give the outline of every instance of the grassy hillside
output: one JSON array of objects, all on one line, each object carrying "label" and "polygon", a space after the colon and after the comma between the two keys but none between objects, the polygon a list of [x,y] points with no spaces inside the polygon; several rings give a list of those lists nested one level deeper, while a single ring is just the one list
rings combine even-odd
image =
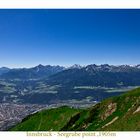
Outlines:
[{"label": "grassy hillside", "polygon": [[68,123],[71,117],[74,116],[81,111],[81,110],[69,108],[69,107],[64,106],[59,108],[54,109],[44,110],[33,115],[31,115],[24,119],[21,123],[16,126],[17,127],[12,128],[12,130],[19,130],[28,131],[32,131],[37,130],[35,131],[51,130],[55,130],[55,131],[59,130],[67,123]]},{"label": "grassy hillside", "polygon": [[24,119],[22,123],[19,124],[10,130],[64,130],[84,130],[88,131],[93,130],[99,131],[103,130],[108,131],[108,130],[117,131],[135,131],[140,130],[140,88],[138,88],[120,96],[115,97],[107,99],[100,103],[88,109],[84,110],[73,109],[68,107],[62,107],[55,109],[45,110],[37,113]]},{"label": "grassy hillside", "polygon": [[108,131],[106,130],[119,131],[129,131],[140,130],[140,89],[136,89],[134,90],[129,92],[123,95],[105,100],[99,104],[91,108],[87,111],[87,115],[84,118],[80,123],[78,122],[80,119],[75,122],[75,124],[68,127],[67,130],[103,130]]}]

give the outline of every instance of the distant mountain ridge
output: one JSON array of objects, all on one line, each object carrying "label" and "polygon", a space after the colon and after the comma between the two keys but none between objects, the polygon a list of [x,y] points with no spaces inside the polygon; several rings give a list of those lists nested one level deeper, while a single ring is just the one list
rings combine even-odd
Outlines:
[{"label": "distant mountain ridge", "polygon": [[66,67],[57,65],[57,66],[46,65],[46,66],[39,64],[40,65],[30,68],[17,68],[11,69],[4,67],[0,68],[0,78],[5,79],[21,79],[25,80],[32,79],[39,79],[48,77],[56,74],[61,72],[70,71],[84,71],[86,73],[90,73],[90,75],[100,72],[110,72],[114,73],[121,72],[140,72],[140,65],[133,65],[135,66],[127,65],[117,65],[119,66],[105,64],[99,65],[93,64],[85,66],[83,66],[76,64],[67,68]]},{"label": "distant mountain ridge", "polygon": [[20,79],[25,80],[34,79],[38,79],[45,78],[49,76],[64,70],[65,68],[61,66],[54,66],[48,65],[44,66],[40,64],[40,65],[30,68],[11,69],[8,71],[2,74],[1,74],[0,78],[5,79]]},{"label": "distant mountain ridge", "polygon": [[93,101],[100,101],[106,98],[122,94],[125,90],[129,90],[140,86],[140,69],[139,65],[133,66],[126,65],[116,66],[106,64],[102,65],[97,65],[93,64],[85,66],[81,66],[76,64],[70,67],[57,66],[53,66],[49,65],[44,66],[40,64],[40,65],[31,68],[9,69],[0,75],[0,102],[5,103],[9,102],[20,103],[44,104],[58,103],[64,100],[78,100],[83,100],[84,103],[89,97]]},{"label": "distant mountain ridge", "polygon": [[10,69],[6,67],[1,67],[0,70],[0,75],[1,75],[10,71]]},{"label": "distant mountain ridge", "polygon": [[139,86],[140,84],[140,70],[139,65],[134,66],[124,65],[117,66],[105,64],[103,65],[97,65],[94,64],[90,65],[79,68],[79,65],[78,67],[70,68],[55,74],[50,76],[47,80],[48,83],[53,84],[63,85],[70,86],[97,86],[112,87],[116,87],[121,85],[124,86]]}]

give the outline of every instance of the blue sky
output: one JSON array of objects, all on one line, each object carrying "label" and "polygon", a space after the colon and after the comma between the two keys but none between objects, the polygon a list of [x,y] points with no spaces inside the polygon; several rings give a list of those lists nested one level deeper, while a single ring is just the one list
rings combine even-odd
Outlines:
[{"label": "blue sky", "polygon": [[105,64],[105,63],[117,65],[120,64],[140,64],[140,10],[105,10],[101,9],[85,10],[65,10],[50,10],[46,9],[38,10],[2,10],[1,8],[0,13],[0,66],[15,67],[31,67],[40,64],[63,65],[67,66],[75,64],[87,65],[92,63],[99,64]]}]

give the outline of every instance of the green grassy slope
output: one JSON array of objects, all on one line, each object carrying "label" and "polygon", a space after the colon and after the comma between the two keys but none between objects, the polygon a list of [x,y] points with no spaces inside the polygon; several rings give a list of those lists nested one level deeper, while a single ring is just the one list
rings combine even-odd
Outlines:
[{"label": "green grassy slope", "polygon": [[67,130],[100,130],[98,131],[103,130],[108,131],[106,130],[119,131],[129,131],[140,130],[140,88],[138,89],[136,89],[125,94],[120,96],[107,99],[93,107],[88,110],[88,114],[81,123],[77,123],[79,120],[76,121],[75,124],[67,128]]},{"label": "green grassy slope", "polygon": [[107,99],[100,103],[88,109],[84,110],[80,110],[72,109],[68,107],[63,107],[40,112],[28,118],[21,123],[16,126],[11,130],[75,130],[84,130],[89,131],[93,130],[100,131],[106,131],[110,130],[115,131],[135,131],[140,130],[140,88],[138,88],[120,96],[115,97]]},{"label": "green grassy slope", "polygon": [[45,110],[39,112],[35,114],[31,115],[26,118],[19,124],[15,127],[10,130],[17,131],[17,130],[26,131],[42,131],[46,130],[51,131],[49,130],[55,131],[59,130],[67,123],[68,123],[71,117],[74,116],[82,110],[77,109],[73,109],[65,106],[62,107],[53,109]]}]

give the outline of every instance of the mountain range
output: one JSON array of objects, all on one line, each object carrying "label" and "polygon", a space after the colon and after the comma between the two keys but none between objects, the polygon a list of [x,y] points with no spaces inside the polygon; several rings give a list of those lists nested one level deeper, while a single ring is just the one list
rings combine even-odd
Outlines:
[{"label": "mountain range", "polygon": [[104,64],[106,65],[98,65],[92,64],[94,65],[90,65],[83,67],[79,68],[79,67],[70,68],[66,70],[60,72],[50,76],[48,82],[54,84],[70,85],[75,86],[73,85],[80,86],[99,86],[112,87],[116,87],[121,85],[126,86],[133,86],[140,85],[140,70],[139,65],[134,66],[124,65],[116,66],[110,65]]},{"label": "mountain range", "polygon": [[40,80],[42,79],[47,81],[51,84],[74,85],[82,86],[80,85],[101,86],[111,86],[109,87],[120,85],[120,84],[125,86],[140,85],[140,65],[131,66],[129,65],[123,65],[117,66],[105,64],[103,65],[97,65],[93,64],[85,66],[75,65],[72,66],[67,68],[59,65],[55,66],[48,65],[44,66],[40,64],[40,65],[30,68],[11,69],[4,67],[0,68],[0,79],[12,80],[16,79],[21,80]]},{"label": "mountain range", "polygon": [[88,100],[100,102],[102,100],[109,97],[119,95],[127,91],[140,86],[140,65],[131,66],[129,65],[123,65],[117,66],[105,64],[103,65],[98,65],[93,64],[85,66],[75,65],[69,67],[58,66],[54,66],[46,65],[47,66],[40,65],[30,68],[11,69],[3,67],[4,68],[0,68],[0,102],[3,103],[26,103],[45,104],[49,104],[62,102],[66,101],[67,102],[75,102],[75,100],[79,100],[84,102]]},{"label": "mountain range", "polygon": [[25,80],[34,79],[38,79],[45,78],[49,76],[59,72],[65,69],[64,67],[58,66],[52,66],[48,65],[44,66],[40,64],[41,65],[36,66],[32,68],[22,68],[18,69],[17,67],[17,69],[1,68],[0,69],[0,74],[1,72],[0,76],[1,74],[0,78],[5,79],[18,79]]},{"label": "mountain range", "polygon": [[0,75],[1,75],[10,71],[10,69],[6,67],[1,67],[0,70]]}]

